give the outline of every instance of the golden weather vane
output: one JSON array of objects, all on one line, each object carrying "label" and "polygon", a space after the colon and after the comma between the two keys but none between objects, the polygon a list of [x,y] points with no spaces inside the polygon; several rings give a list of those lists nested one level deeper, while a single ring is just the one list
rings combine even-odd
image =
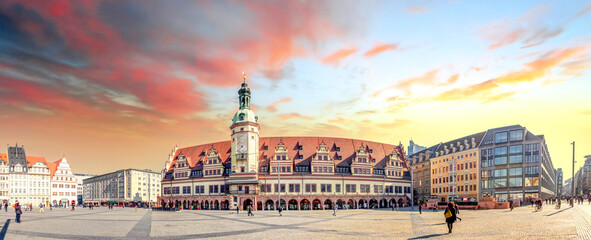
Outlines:
[{"label": "golden weather vane", "polygon": [[245,84],[246,80],[245,72],[242,72],[243,76],[243,80]]}]

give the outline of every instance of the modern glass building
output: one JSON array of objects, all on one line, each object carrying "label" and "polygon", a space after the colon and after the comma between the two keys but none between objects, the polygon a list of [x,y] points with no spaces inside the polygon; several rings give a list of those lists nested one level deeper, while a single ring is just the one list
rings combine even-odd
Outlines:
[{"label": "modern glass building", "polygon": [[480,152],[481,178],[479,198],[485,196],[493,196],[499,201],[506,201],[509,199],[527,201],[532,198],[548,198],[556,195],[556,176],[552,162],[543,135],[536,135],[519,125],[514,125],[505,127],[490,129],[487,131],[479,147]]}]

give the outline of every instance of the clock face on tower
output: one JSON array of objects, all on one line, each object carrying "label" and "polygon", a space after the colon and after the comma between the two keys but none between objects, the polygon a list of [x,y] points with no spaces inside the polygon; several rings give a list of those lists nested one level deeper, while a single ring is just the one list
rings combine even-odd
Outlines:
[{"label": "clock face on tower", "polygon": [[247,135],[244,133],[239,133],[237,137],[237,152],[240,153],[246,153],[247,151],[248,144],[247,141]]}]

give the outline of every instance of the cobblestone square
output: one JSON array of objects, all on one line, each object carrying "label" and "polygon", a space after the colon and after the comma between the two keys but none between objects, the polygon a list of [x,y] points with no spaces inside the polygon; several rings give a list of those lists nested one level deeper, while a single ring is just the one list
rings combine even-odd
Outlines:
[{"label": "cobblestone square", "polygon": [[591,239],[591,205],[586,204],[557,210],[547,205],[538,213],[530,206],[520,207],[511,212],[507,210],[462,210],[459,215],[463,220],[454,224],[454,232],[448,235],[442,212],[425,211],[421,214],[408,208],[399,211],[381,210],[339,210],[336,217],[332,215],[333,211],[285,211],[282,217],[278,216],[277,212],[267,211],[254,212],[255,217],[248,217],[246,212],[213,211],[198,211],[162,212],[143,209],[119,208],[112,210],[105,208],[96,208],[92,210],[79,208],[72,212],[67,209],[54,209],[43,214],[36,211],[24,213],[20,224],[14,222],[14,211],[0,212],[1,228],[0,238],[11,239],[202,239],[394,239]]}]

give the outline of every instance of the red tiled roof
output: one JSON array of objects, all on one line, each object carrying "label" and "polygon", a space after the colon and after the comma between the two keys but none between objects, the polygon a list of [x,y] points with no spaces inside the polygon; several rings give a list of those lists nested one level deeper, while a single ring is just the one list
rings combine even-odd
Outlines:
[{"label": "red tiled roof", "polygon": [[0,153],[0,161],[4,161],[6,165],[7,164],[8,164],[7,154]]},{"label": "red tiled roof", "polygon": [[[406,158],[403,149],[395,145],[381,143],[370,141],[354,139],[327,137],[263,137],[259,139],[259,160],[260,166],[265,166],[274,155],[280,141],[283,141],[284,146],[288,153],[288,157],[293,160],[295,164],[308,165],[311,159],[315,154],[321,142],[325,143],[328,149],[330,156],[335,162],[335,164],[342,166],[349,166],[349,165],[362,144],[370,159],[376,159],[372,163],[374,167],[381,168],[385,167],[386,156],[391,155],[395,149],[398,156],[406,166]],[[175,164],[179,154],[181,153],[186,157],[190,167],[194,167],[198,163],[206,160],[209,153],[209,149],[213,146],[218,153],[224,165],[230,164],[231,148],[231,141],[224,141],[222,142],[211,143],[178,149],[175,153],[171,166]],[[299,159],[299,155],[303,155],[303,159]],[[302,146],[302,150],[299,150],[299,146]],[[267,155],[267,161],[263,158]],[[342,156],[341,160],[336,156]],[[338,146],[340,151],[336,152]]]},{"label": "red tiled roof", "polygon": [[31,167],[33,165],[38,162],[41,162],[47,165],[47,163],[44,157],[38,157],[30,156],[26,156],[27,164],[29,165],[26,167]]},{"label": "red tiled roof", "polygon": [[61,159],[58,160],[52,163],[47,163],[50,174],[50,179],[52,179],[57,169],[57,168],[61,162],[63,160]]}]

